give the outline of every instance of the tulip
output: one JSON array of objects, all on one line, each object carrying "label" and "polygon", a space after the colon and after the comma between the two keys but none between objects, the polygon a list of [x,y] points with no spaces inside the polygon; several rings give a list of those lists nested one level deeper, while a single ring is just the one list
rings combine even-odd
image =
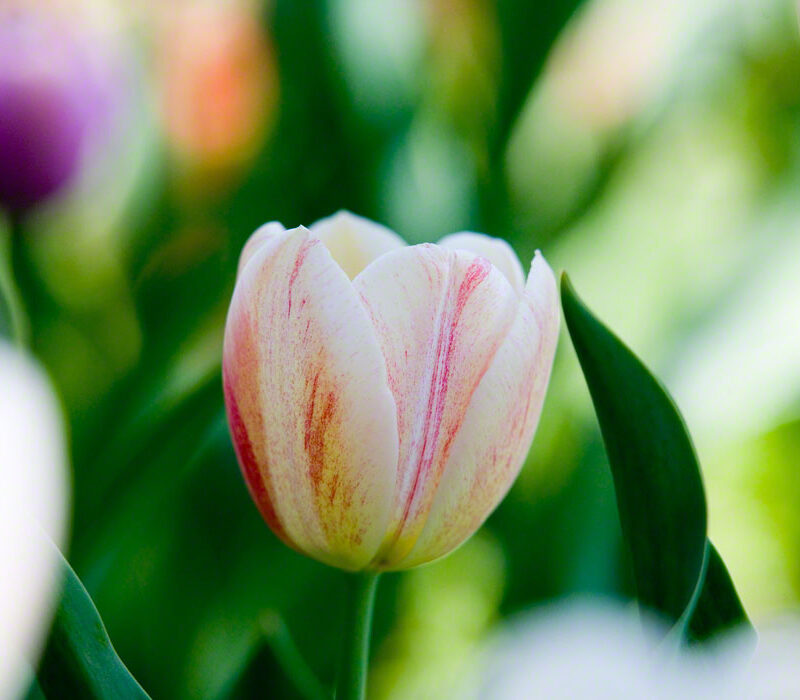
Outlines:
[{"label": "tulip", "polygon": [[228,420],[241,469],[252,496],[269,526],[286,544],[324,563],[352,571],[401,570],[435,560],[457,547],[481,525],[510,488],[528,452],[541,411],[556,346],[559,322],[555,277],[542,256],[536,253],[526,282],[519,260],[505,242],[477,233],[455,233],[434,244],[407,246],[393,231],[344,211],[309,227],[287,230],[274,221],[257,230],[243,249],[225,331],[223,377]]},{"label": "tulip", "polygon": [[47,379],[33,361],[0,339],[0,490],[0,644],[0,698],[14,698],[24,690],[48,626],[59,584],[60,564],[46,537],[58,545],[65,541],[68,483],[63,425],[59,406]]},{"label": "tulip", "polygon": [[90,133],[104,121],[108,88],[98,82],[93,63],[96,57],[88,55],[86,43],[73,26],[57,21],[55,17],[14,2],[0,10],[0,205],[15,213],[25,211],[59,191],[73,178],[82,162]]}]

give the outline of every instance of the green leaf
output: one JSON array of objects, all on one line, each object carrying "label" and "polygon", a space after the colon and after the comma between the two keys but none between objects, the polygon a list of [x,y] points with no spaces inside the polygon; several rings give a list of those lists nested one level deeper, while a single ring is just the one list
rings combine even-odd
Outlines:
[{"label": "green leaf", "polygon": [[755,635],[722,558],[707,537],[706,505],[699,465],[684,421],[666,390],[633,353],[586,308],[575,293],[565,273],[562,277],[561,294],[565,319],[597,413],[612,472],[623,533],[631,553],[640,604],[661,613],[677,624],[677,633],[699,643],[735,626]]},{"label": "green leaf", "polygon": [[713,544],[708,540],[708,556],[705,576],[701,590],[688,624],[688,635],[691,640],[697,642],[705,641],[719,633],[736,627],[743,632],[750,635],[755,643],[755,631],[746,614],[725,564]]},{"label": "green leaf", "polygon": [[63,563],[64,579],[62,595],[37,673],[38,682],[48,699],[69,698],[116,700],[145,699],[149,697],[130,673],[115,652],[103,623],[95,606],[84,587],[68,563],[59,552],[59,557]]},{"label": "green leaf", "polygon": [[502,157],[510,134],[546,60],[568,21],[581,4],[583,0],[555,0],[537,4],[535,11],[531,12],[531,3],[527,0],[502,0],[495,5],[500,37],[501,69],[494,143],[495,157]]},{"label": "green leaf", "polygon": [[297,698],[301,700],[329,700],[333,693],[316,676],[296,645],[282,616],[276,610],[267,610],[260,616],[258,630],[251,640],[245,654],[233,668],[231,674],[213,696],[219,700],[233,700],[260,696]]},{"label": "green leaf", "polygon": [[660,613],[673,622],[680,620],[692,598],[702,574],[706,543],[706,503],[697,459],[683,420],[667,392],[634,354],[582,304],[564,273],[561,288],[562,305],[568,329],[590,391],[602,433],[614,481],[623,535],[630,550],[640,604]]}]

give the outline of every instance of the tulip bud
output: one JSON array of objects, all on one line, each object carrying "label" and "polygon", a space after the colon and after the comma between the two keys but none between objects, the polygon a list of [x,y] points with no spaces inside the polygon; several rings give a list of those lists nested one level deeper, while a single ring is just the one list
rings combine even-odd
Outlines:
[{"label": "tulip bud", "polygon": [[0,10],[0,206],[16,212],[28,209],[55,193],[71,179],[81,162],[87,133],[101,106],[98,102],[97,86],[82,43],[74,29],[45,16],[43,10],[34,11],[13,5]]},{"label": "tulip bud", "polygon": [[15,697],[24,689],[27,675],[36,657],[46,631],[59,581],[60,563],[56,558],[56,551],[47,541],[47,536],[58,545],[63,541],[65,533],[67,491],[66,454],[60,410],[49,383],[33,362],[7,343],[0,342],[0,698]]},{"label": "tulip bud", "polygon": [[526,281],[518,259],[505,242],[475,233],[454,234],[438,242],[408,247],[390,230],[344,212],[311,226],[286,231],[276,223],[260,228],[244,249],[226,327],[223,360],[224,389],[228,418],[238,459],[250,492],[270,527],[288,545],[323,562],[349,570],[394,570],[412,567],[443,556],[463,542],[482,524],[511,486],[527,454],[540,415],[556,345],[559,320],[554,274],[538,252]]}]

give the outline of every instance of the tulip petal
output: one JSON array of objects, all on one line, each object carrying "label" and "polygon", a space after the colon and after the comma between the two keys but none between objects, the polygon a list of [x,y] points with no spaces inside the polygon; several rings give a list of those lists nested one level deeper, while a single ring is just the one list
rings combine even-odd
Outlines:
[{"label": "tulip petal", "polygon": [[557,343],[559,324],[559,311],[555,278],[543,257],[537,251],[514,324],[473,396],[460,430],[455,438],[442,479],[424,529],[413,550],[402,563],[403,568],[419,565],[442,556],[456,547],[480,526],[505,495],[516,477],[526,457],[540,416]]},{"label": "tulip petal", "polygon": [[335,260],[348,276],[352,280],[371,262],[387,252],[406,247],[405,241],[389,229],[367,219],[343,210],[331,216],[320,220],[310,227],[312,234],[323,242]]},{"label": "tulip petal", "polygon": [[431,245],[419,245],[387,253],[368,266],[353,282],[375,326],[388,369],[389,385],[396,401],[400,448],[396,491],[391,521],[382,547],[372,566],[389,569],[412,548],[424,524],[438,484],[472,395],[512,325],[520,301],[503,274],[485,259],[464,251],[454,251]]},{"label": "tulip petal", "polygon": [[375,554],[385,532],[396,478],[398,441],[395,403],[388,386],[386,368],[373,327],[352,285],[323,244],[302,227],[281,234],[255,252],[237,281],[226,326],[223,366],[226,405],[239,461],[252,495],[270,526],[288,544],[326,563],[348,569],[361,569]]},{"label": "tulip petal", "polygon": [[249,238],[245,244],[240,254],[238,265],[237,276],[241,274],[247,263],[258,249],[269,240],[274,240],[277,236],[285,231],[284,227],[280,222],[274,221],[265,224],[258,228]]},{"label": "tulip petal", "polygon": [[487,259],[505,275],[512,286],[519,294],[523,293],[525,286],[525,277],[523,269],[515,252],[505,240],[473,232],[459,232],[443,237],[437,244],[449,249],[469,251]]}]

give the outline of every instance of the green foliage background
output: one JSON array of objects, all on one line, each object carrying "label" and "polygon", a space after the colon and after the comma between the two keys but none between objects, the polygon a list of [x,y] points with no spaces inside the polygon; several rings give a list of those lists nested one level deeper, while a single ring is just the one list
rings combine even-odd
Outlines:
[{"label": "green foliage background", "polygon": [[[240,249],[252,230],[269,219],[299,226],[345,208],[390,225],[413,244],[466,228],[505,237],[526,264],[540,247],[554,268],[565,267],[586,301],[666,381],[695,436],[706,485],[711,534],[753,619],[796,604],[800,593],[800,487],[796,475],[800,422],[800,198],[800,48],[793,3],[776,0],[760,3],[686,3],[682,24],[648,21],[647,8],[604,24],[601,3],[464,0],[377,3],[367,15],[367,1],[277,0],[254,10],[276,63],[274,112],[253,157],[220,176],[186,171],[163,132],[151,99],[152,43],[147,33],[130,30],[140,72],[122,143],[110,155],[112,177],[95,178],[31,217],[16,253],[20,282],[32,320],[33,347],[59,388],[71,430],[74,515],[68,557],[98,606],[118,653],[153,698],[293,697],[265,642],[265,625],[279,612],[311,665],[324,680],[334,678],[344,591],[343,575],[289,551],[264,526],[240,478],[224,418],[219,370],[222,330]],[[371,688],[375,698],[440,698],[468,677],[476,650],[501,620],[533,604],[576,593],[628,597],[632,589],[610,474],[585,386],[568,340],[563,337],[540,430],[518,483],[478,535],[449,558],[411,573],[384,576],[378,595]],[[642,69],[653,51],[662,58],[650,72]],[[608,57],[618,47],[632,47],[616,62]]]}]

